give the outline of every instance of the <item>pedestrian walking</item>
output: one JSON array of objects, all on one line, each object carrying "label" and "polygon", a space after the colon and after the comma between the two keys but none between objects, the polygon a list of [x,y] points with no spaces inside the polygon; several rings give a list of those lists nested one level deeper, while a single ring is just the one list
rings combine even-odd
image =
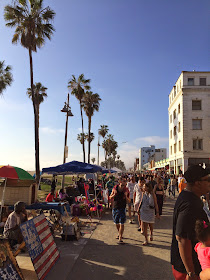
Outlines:
[{"label": "pedestrian walking", "polygon": [[125,176],[121,176],[119,180],[119,185],[116,185],[113,189],[111,194],[109,198],[110,198],[111,201],[113,198],[113,208],[112,213],[114,222],[116,225],[116,226],[118,233],[117,239],[119,240],[119,244],[123,244],[124,243],[122,239],[123,239],[124,226],[126,219],[126,203],[130,203],[130,199],[128,197],[126,185],[127,181]]},{"label": "pedestrian walking", "polygon": [[108,191],[108,208],[111,208],[111,200],[110,202],[109,198],[112,192],[112,190],[115,185],[115,181],[113,176],[110,176],[108,181],[107,182],[105,187]]},{"label": "pedestrian walking", "polygon": [[177,182],[174,175],[171,177],[170,186],[171,184],[171,192],[174,198],[175,198],[175,193]]},{"label": "pedestrian walking", "polygon": [[181,191],[188,185],[185,183],[185,179],[184,178],[180,180],[182,181],[180,182],[178,187],[179,189],[179,193],[183,192]]},{"label": "pedestrian walking", "polygon": [[133,220],[131,214],[131,209],[133,206],[133,217],[135,212],[133,205],[133,198],[134,188],[136,184],[135,179],[135,178],[133,175],[130,180],[131,181],[127,183],[127,189],[128,187],[130,201],[128,205],[129,222],[131,225],[133,222]]},{"label": "pedestrian walking", "polygon": [[138,184],[135,185],[134,190],[133,200],[134,202],[134,209],[137,213],[139,226],[138,231],[142,231],[140,212],[140,205],[142,201],[143,195],[143,186],[145,183],[144,177],[140,177]]},{"label": "pedestrian walking", "polygon": [[187,182],[187,186],[179,195],[176,201],[174,209],[173,220],[173,231],[171,249],[171,259],[172,269],[175,280],[184,280],[199,279],[198,275],[201,271],[201,267],[196,253],[194,250],[194,248],[198,240],[197,241],[195,230],[195,226],[196,220],[201,220],[207,223],[208,221],[207,215],[203,209],[203,203],[200,198],[201,195],[205,194],[210,191],[210,170],[205,169],[198,165],[194,165],[189,167],[184,176]]},{"label": "pedestrian walking", "polygon": [[143,234],[145,238],[143,245],[148,245],[148,234],[147,236],[148,226],[150,230],[150,241],[153,241],[153,233],[155,218],[155,208],[156,210],[156,217],[159,218],[159,213],[156,196],[155,195],[153,191],[152,185],[149,183],[145,183],[143,189],[144,187],[144,192],[141,205],[140,206],[140,212],[141,220],[143,224]]},{"label": "pedestrian walking", "polygon": [[163,186],[161,178],[158,178],[157,181],[157,183],[154,188],[154,192],[156,196],[157,200],[157,201],[159,212],[160,217],[162,215],[162,211],[164,198],[164,186]]}]

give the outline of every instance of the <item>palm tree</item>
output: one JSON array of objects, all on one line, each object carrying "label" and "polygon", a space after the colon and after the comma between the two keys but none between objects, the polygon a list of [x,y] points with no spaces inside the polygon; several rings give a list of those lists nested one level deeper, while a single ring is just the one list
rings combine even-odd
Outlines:
[{"label": "palm tree", "polygon": [[11,66],[6,66],[4,65],[4,61],[0,61],[0,95],[2,95],[4,90],[5,90],[7,86],[10,86],[13,80],[11,72]]},{"label": "palm tree", "polygon": [[88,163],[90,163],[90,151],[91,137],[90,139],[91,131],[91,126],[92,116],[93,116],[95,111],[99,111],[99,108],[101,99],[97,93],[93,94],[93,92],[89,91],[87,91],[84,96],[82,104],[84,110],[88,118],[88,136],[89,134],[88,141]]},{"label": "palm tree", "polygon": [[115,149],[112,153],[114,161],[114,165],[115,163],[117,152]]},{"label": "palm tree", "polygon": [[[38,117],[38,131],[39,129],[39,114],[40,104],[43,103],[45,98],[47,98],[47,94],[46,92],[47,88],[45,87],[40,83],[40,82],[33,85],[33,90],[35,95],[35,99],[36,109]],[[27,90],[27,94],[30,99],[32,99],[32,92],[31,88],[28,88]],[[39,140],[39,130],[38,132],[38,142]]]},{"label": "palm tree", "polygon": [[91,160],[93,164],[94,164],[94,163],[96,159],[93,157]]},{"label": "palm tree", "polygon": [[[90,141],[90,144],[95,138],[94,133],[91,132],[89,136],[89,133],[87,133],[85,134],[85,138],[87,141]],[[89,140],[89,139],[90,139],[91,140]]]},{"label": "palm tree", "polygon": [[50,22],[55,18],[55,12],[48,6],[44,8],[43,5],[43,0],[15,0],[12,5],[7,5],[4,10],[5,11],[4,16],[6,22],[7,22],[6,26],[11,27],[16,27],[15,32],[13,36],[12,43],[16,44],[19,42],[23,47],[27,49],[29,53],[30,67],[30,74],[31,92],[34,114],[35,138],[35,155],[36,177],[36,181],[39,185],[40,175],[39,152],[38,115],[36,103],[36,98],[33,86],[34,85],[33,76],[33,64],[32,53],[37,51],[37,49],[43,46],[46,39],[50,40],[53,33],[55,29]]},{"label": "palm tree", "polygon": [[81,144],[83,145],[84,142],[85,144],[86,136],[84,133],[79,133],[81,134],[77,134],[77,140],[80,141]]},{"label": "palm tree", "polygon": [[[109,130],[107,125],[100,125],[101,127],[98,131],[98,136],[99,134],[98,141],[98,166],[99,164],[99,150],[100,144],[99,137],[102,136],[103,138],[104,139],[107,134]],[[105,155],[105,151],[104,149],[104,153]]]},{"label": "palm tree", "polygon": [[[82,74],[76,79],[75,75],[72,75],[72,79],[68,81],[68,87],[71,91],[71,94],[75,96],[79,102],[80,103],[80,107],[82,126],[82,133],[84,134],[83,114],[82,109],[82,102],[85,92],[85,90],[89,90],[90,89],[89,82],[90,84],[90,79],[86,79],[84,78],[84,74]],[[83,140],[82,144],[83,146],[83,159],[84,163],[86,162],[85,151],[85,144]],[[84,137],[83,139],[84,140]]]},{"label": "palm tree", "polygon": [[117,147],[118,147],[118,143],[114,140],[114,136],[110,134],[104,139],[104,140],[102,144],[103,149],[104,147],[105,153],[105,162],[107,162],[107,156],[110,157],[113,152],[116,151]]}]

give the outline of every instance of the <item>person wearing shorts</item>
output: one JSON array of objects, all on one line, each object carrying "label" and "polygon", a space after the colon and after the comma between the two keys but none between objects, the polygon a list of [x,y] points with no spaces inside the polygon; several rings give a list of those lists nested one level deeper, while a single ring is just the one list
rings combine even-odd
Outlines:
[{"label": "person wearing shorts", "polygon": [[114,187],[110,196],[110,200],[113,200],[113,208],[112,212],[113,220],[116,225],[116,226],[118,233],[117,239],[119,240],[119,244],[123,244],[123,239],[122,241],[124,229],[124,224],[126,221],[126,202],[129,203],[130,201],[129,197],[128,196],[126,185],[127,181],[125,177],[123,175],[119,180],[119,185],[117,185]]}]

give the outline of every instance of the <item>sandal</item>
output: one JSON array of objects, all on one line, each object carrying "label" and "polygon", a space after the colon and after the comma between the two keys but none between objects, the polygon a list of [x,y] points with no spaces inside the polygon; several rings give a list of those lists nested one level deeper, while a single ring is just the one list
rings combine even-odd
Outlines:
[{"label": "sandal", "polygon": [[123,240],[119,240],[118,244],[123,245],[125,244]]},{"label": "sandal", "polygon": [[150,241],[153,241],[153,235],[150,235]]},{"label": "sandal", "polygon": [[146,241],[145,242],[144,241],[142,245],[144,246],[147,246],[148,244],[148,242]]},{"label": "sandal", "polygon": [[[118,239],[119,239],[119,235],[115,238]],[[123,240],[123,237],[122,238]]]}]

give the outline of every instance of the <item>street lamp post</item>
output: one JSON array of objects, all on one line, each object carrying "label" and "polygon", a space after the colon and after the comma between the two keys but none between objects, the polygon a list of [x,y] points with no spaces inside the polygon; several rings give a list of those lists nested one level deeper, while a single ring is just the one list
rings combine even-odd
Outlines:
[{"label": "street lamp post", "polygon": [[99,166],[99,154],[100,140],[100,135],[98,130],[98,159],[97,163]]},{"label": "street lamp post", "polygon": [[[69,105],[69,92],[68,94],[67,98],[67,102],[65,102],[65,104],[62,110],[61,111],[61,112],[65,112],[66,114],[66,119],[65,134],[64,145],[64,149],[63,164],[66,162],[66,158],[68,157],[67,154],[68,151],[66,150],[68,149],[67,145],[67,141],[68,125],[68,117],[72,117],[73,115],[71,111],[71,107]],[[62,184],[62,189],[64,189],[65,177],[65,175],[63,175]]]}]

